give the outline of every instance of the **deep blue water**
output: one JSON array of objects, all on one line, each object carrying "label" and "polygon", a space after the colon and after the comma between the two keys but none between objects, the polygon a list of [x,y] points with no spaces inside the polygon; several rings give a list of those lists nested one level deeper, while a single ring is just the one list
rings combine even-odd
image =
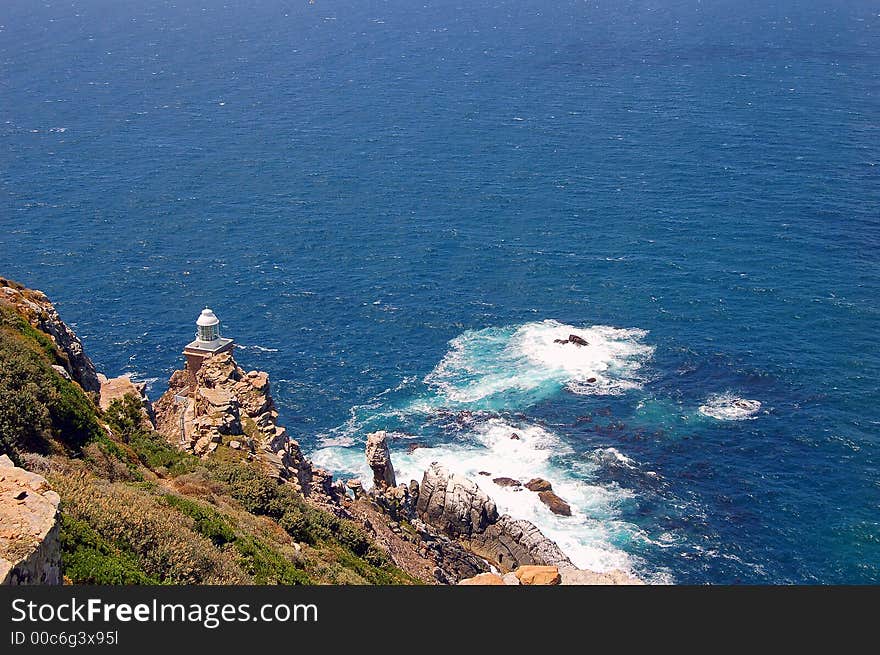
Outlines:
[{"label": "deep blue water", "polygon": [[[342,473],[360,472],[365,431],[394,429],[395,460],[403,476],[435,458],[474,476],[509,512],[535,520],[586,565],[629,567],[650,580],[690,583],[880,583],[880,353],[876,337],[880,323],[880,15],[874,2],[507,1],[214,1],[6,0],[0,10],[0,273],[48,292],[102,371],[155,380],[150,393],[159,396],[202,307],[210,304],[239,343],[242,366],[269,370],[283,421],[316,459]],[[528,494],[496,489],[482,469],[497,475],[545,475],[573,505],[574,517],[554,518]],[[588,348],[551,343],[573,330],[588,336]],[[760,409],[736,413],[735,399],[758,400]]]}]

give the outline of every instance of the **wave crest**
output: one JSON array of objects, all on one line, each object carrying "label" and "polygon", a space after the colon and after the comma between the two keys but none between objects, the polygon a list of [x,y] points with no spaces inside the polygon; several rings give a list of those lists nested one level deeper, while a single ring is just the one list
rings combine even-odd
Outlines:
[{"label": "wave crest", "polygon": [[[576,327],[550,319],[513,328],[491,328],[467,331],[450,342],[451,349],[424,381],[438,393],[438,400],[453,404],[484,406],[493,409],[523,406],[523,400],[535,402],[555,393],[564,388],[579,395],[616,395],[642,386],[640,368],[653,355],[654,347],[641,342],[648,332],[638,329],[624,329],[605,326]],[[566,342],[572,334],[584,339],[588,345]]]},{"label": "wave crest", "polygon": [[755,418],[762,405],[760,401],[741,398],[731,393],[713,394],[708,397],[706,403],[699,407],[699,411],[705,415],[720,420],[750,420]]}]

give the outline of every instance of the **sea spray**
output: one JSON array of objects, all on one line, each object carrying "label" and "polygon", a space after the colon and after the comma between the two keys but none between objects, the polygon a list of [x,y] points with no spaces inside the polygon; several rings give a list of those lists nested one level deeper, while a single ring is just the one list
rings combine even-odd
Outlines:
[{"label": "sea spray", "polygon": [[[499,510],[516,518],[530,520],[559,544],[577,565],[596,570],[633,567],[624,547],[640,530],[620,520],[621,507],[633,494],[616,484],[596,485],[595,472],[604,465],[636,464],[619,450],[607,449],[606,462],[582,458],[559,434],[524,417],[530,405],[561,393],[602,396],[620,394],[643,385],[642,368],[655,349],[644,343],[646,331],[602,326],[573,326],[550,320],[516,326],[467,331],[451,341],[449,351],[420,384],[416,380],[354,409],[348,422],[322,439],[323,447],[313,454],[314,463],[332,470],[358,476],[369,485],[370,473],[363,455],[364,434],[375,429],[401,429],[391,440],[392,456],[399,480],[420,479],[424,470],[435,461],[476,481],[498,504]],[[555,516],[537,495],[521,486],[498,484],[493,479],[506,477],[525,483],[536,476],[549,480],[557,494],[571,505],[572,516]],[[570,334],[581,338],[586,345],[569,342]]]}]

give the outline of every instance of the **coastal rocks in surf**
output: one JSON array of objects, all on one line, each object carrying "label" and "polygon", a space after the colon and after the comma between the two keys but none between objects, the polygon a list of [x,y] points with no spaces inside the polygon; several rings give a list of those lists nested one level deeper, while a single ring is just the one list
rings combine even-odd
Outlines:
[{"label": "coastal rocks in surf", "polygon": [[387,432],[379,431],[367,435],[366,450],[366,457],[370,467],[373,472],[374,486],[380,490],[396,486],[395,472],[391,461],[389,448],[387,442]]},{"label": "coastal rocks in surf", "polygon": [[420,519],[448,536],[459,539],[473,552],[487,559],[503,571],[511,571],[524,564],[572,566],[571,562],[555,543],[542,534],[538,528],[528,521],[512,519],[509,515],[499,515],[494,501],[469,479],[450,472],[436,462],[425,471],[419,493],[416,511]]},{"label": "coastal rocks in surf", "polygon": [[535,478],[524,484],[526,489],[538,493],[539,499],[555,514],[563,516],[571,516],[571,509],[570,505],[556,494],[553,490],[550,482],[542,478]]},{"label": "coastal rocks in surf", "polygon": [[571,516],[571,506],[552,491],[541,491],[538,494],[540,500],[555,514],[563,516]]},{"label": "coastal rocks in surf", "polygon": [[579,346],[588,346],[589,342],[584,338],[574,334],[570,334],[567,339],[556,338],[552,341],[557,344],[562,344],[562,345],[570,343]]},{"label": "coastal rocks in surf", "polygon": [[552,487],[551,483],[546,480],[542,478],[534,478],[523,485],[529,490],[535,492],[552,491]]},{"label": "coastal rocks in surf", "polygon": [[99,393],[101,386],[93,363],[85,353],[80,339],[61,319],[53,304],[43,292],[27,288],[6,278],[0,277],[0,304],[9,305],[35,328],[49,335],[60,352],[63,368],[86,392]]},{"label": "coastal rocks in surf", "polygon": [[153,404],[156,429],[172,443],[203,458],[235,441],[238,448],[228,450],[245,459],[257,459],[267,472],[288,482],[304,495],[313,495],[314,500],[329,504],[335,502],[340,492],[329,473],[313,471],[311,463],[303,455],[298,443],[289,437],[285,427],[277,425],[278,414],[271,396],[268,373],[258,371],[245,372],[236,362],[231,352],[221,352],[206,360],[197,371],[194,390],[186,371],[176,370],[169,379],[169,390]]}]

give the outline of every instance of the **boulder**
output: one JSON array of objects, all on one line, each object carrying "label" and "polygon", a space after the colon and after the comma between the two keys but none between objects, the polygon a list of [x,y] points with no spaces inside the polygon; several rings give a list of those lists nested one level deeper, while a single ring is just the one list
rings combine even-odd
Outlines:
[{"label": "boulder", "polygon": [[617,569],[601,573],[592,571],[572,568],[562,568],[560,571],[561,580],[560,584],[564,586],[585,585],[644,585],[644,582],[624,571]]},{"label": "boulder", "polygon": [[583,338],[577,335],[570,334],[568,338],[569,342],[579,346],[588,346],[590,343]]},{"label": "boulder", "polygon": [[566,344],[569,342],[568,339],[562,339],[556,338],[558,339],[554,339],[554,343],[559,344]]},{"label": "boulder", "polygon": [[45,478],[14,465],[7,455],[1,455],[0,460],[0,585],[24,585],[29,584],[50,585],[61,584],[61,560],[59,534],[59,509],[60,499],[57,493],[50,488]]},{"label": "boulder", "polygon": [[346,481],[346,488],[352,491],[355,499],[358,499],[364,495],[364,489],[362,484],[359,479],[350,479]]},{"label": "boulder", "polygon": [[100,386],[99,397],[99,407],[106,412],[113,400],[122,399],[127,395],[131,395],[140,399],[142,412],[142,426],[150,430],[154,429],[152,417],[152,408],[146,394],[146,383],[140,382],[133,382],[129,376],[125,375],[109,379],[101,373],[97,375]]},{"label": "boulder", "polygon": [[527,483],[526,482],[524,486],[531,491],[536,492],[548,491],[552,491],[552,487],[551,483],[544,479],[540,478],[534,478]]},{"label": "boulder", "polygon": [[520,581],[516,576],[515,572],[508,572],[502,576],[503,581],[505,585],[516,586],[520,585]]},{"label": "boulder", "polygon": [[503,586],[506,584],[500,575],[490,572],[481,573],[473,577],[461,580],[457,584],[463,586],[469,585],[486,586]]},{"label": "boulder", "polygon": [[526,565],[518,568],[515,572],[516,577],[522,585],[557,585],[561,583],[561,578],[559,570],[557,566],[548,566]]},{"label": "boulder", "polygon": [[520,436],[516,433],[512,433],[510,437],[511,440],[520,440]]},{"label": "boulder", "polygon": [[491,473],[487,471],[479,471],[478,474],[482,476],[491,476]]},{"label": "boulder", "polygon": [[565,516],[571,516],[571,506],[552,491],[540,491],[538,494],[541,501],[555,514]]},{"label": "boulder", "polygon": [[397,486],[396,479],[387,442],[387,434],[384,430],[367,435],[366,454],[368,463],[373,472],[375,488],[379,490]]},{"label": "boulder", "polygon": [[518,480],[512,478],[506,477],[496,477],[498,478],[493,478],[493,482],[498,485],[504,487],[519,487],[523,484]]}]

